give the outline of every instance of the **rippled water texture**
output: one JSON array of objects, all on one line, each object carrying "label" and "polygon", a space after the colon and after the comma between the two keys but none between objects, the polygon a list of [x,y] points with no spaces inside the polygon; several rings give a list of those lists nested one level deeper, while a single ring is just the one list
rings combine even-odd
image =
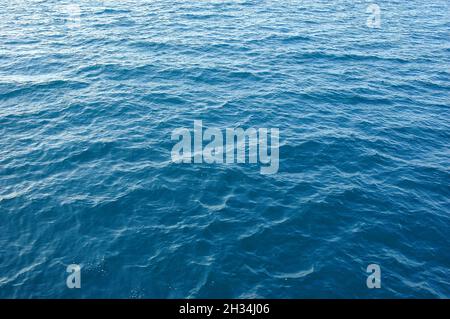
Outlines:
[{"label": "rippled water texture", "polygon": [[[374,1],[381,7],[381,28],[366,26],[368,1],[293,0],[289,1],[240,0],[208,1],[65,1],[2,0],[0,16],[0,298],[157,297],[271,297],[275,298],[316,297],[450,297],[450,164],[449,160],[450,44],[450,4],[448,0]],[[207,127],[264,127],[280,129],[280,168],[278,174],[261,176],[258,165],[176,164],[171,161],[171,131],[178,127],[190,127],[197,118]],[[82,289],[66,288],[66,266],[73,263],[82,265]],[[366,288],[366,266],[373,263],[381,265],[382,289]]]}]

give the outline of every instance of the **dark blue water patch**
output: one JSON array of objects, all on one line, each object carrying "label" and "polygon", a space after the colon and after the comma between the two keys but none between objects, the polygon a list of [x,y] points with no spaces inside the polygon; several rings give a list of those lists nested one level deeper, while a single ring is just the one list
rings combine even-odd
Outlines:
[{"label": "dark blue water patch", "polygon": [[89,87],[89,83],[78,81],[74,81],[59,79],[61,80],[52,80],[43,82],[33,83],[29,83],[19,86],[13,86],[15,89],[7,90],[0,94],[0,100],[5,100],[25,95],[31,95],[35,98],[38,98],[43,95],[48,94],[48,91],[57,90],[76,90]]}]

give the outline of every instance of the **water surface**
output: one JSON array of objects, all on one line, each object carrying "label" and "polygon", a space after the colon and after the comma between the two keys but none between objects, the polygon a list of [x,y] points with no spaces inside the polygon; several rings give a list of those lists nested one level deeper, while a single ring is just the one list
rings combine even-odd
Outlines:
[{"label": "water surface", "polygon": [[[449,159],[450,45],[450,4],[447,0],[375,1],[381,7],[381,27],[373,29],[366,26],[368,1],[289,0],[159,1],[3,1],[0,17],[0,298],[47,298],[188,298],[240,297],[301,298],[450,297],[450,163]],[[255,127],[280,128],[280,172],[261,176],[258,165],[174,164],[170,159],[172,129],[192,127],[193,120],[202,120],[206,127]],[[66,288],[66,266],[73,263],[82,265],[82,288]],[[382,268],[382,289],[366,288],[366,267],[374,262]]]}]

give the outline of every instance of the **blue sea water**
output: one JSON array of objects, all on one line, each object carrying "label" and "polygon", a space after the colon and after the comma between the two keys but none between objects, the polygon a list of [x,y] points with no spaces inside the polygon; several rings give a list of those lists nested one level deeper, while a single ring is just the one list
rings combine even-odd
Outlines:
[{"label": "blue sea water", "polygon": [[[419,1],[373,0],[380,7],[380,28],[367,26],[369,1],[333,0],[230,0],[74,1],[2,0],[0,12],[0,298],[213,298],[217,297],[324,298],[450,298],[450,2],[446,0]],[[280,128],[280,166],[277,174],[262,176],[256,164],[173,164],[171,132],[177,127],[192,127],[193,120],[202,120],[205,127]],[[81,289],[67,289],[68,264],[81,264]],[[367,289],[368,264],[381,266],[381,289]]]}]

